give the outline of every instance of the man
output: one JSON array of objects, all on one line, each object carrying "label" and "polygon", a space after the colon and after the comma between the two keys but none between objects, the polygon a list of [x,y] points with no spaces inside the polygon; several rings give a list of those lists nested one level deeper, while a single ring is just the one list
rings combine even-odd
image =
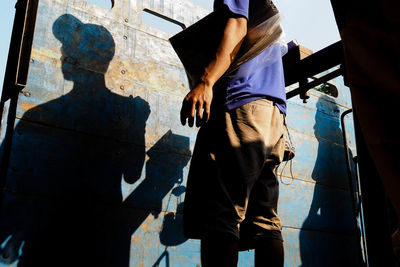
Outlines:
[{"label": "man", "polygon": [[[279,184],[275,175],[276,168],[282,160],[284,152],[285,135],[284,118],[286,111],[286,102],[280,45],[275,43],[238,66],[233,71],[227,72],[240,55],[247,54],[245,50],[252,49],[250,32],[258,25],[267,25],[270,20],[279,13],[270,0],[215,0],[214,8],[226,22],[224,32],[214,58],[205,69],[199,83],[184,98],[181,111],[181,121],[184,126],[187,121],[191,127],[196,116],[196,125],[201,125],[197,138],[189,173],[184,210],[184,229],[186,237],[201,239],[201,258],[203,266],[237,266],[239,250],[255,248],[255,266],[283,266],[283,246],[281,232],[281,222],[276,212],[279,190]],[[260,13],[265,17],[260,22]]]}]

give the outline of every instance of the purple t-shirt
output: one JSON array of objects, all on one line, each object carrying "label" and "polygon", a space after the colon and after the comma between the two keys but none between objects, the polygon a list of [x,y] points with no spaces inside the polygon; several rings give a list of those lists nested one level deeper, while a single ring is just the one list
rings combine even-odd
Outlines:
[{"label": "purple t-shirt", "polygon": [[[252,59],[240,66],[230,77],[228,81],[223,84],[227,84],[226,99],[226,107],[230,110],[255,100],[265,98],[272,100],[282,113],[286,114],[286,95],[280,44],[274,44]],[[244,17],[248,19],[251,14],[249,14],[249,1],[258,1],[256,0],[214,0],[214,9],[218,8],[224,5],[228,7],[231,12]],[[266,58],[272,59],[267,62],[264,59]]]}]

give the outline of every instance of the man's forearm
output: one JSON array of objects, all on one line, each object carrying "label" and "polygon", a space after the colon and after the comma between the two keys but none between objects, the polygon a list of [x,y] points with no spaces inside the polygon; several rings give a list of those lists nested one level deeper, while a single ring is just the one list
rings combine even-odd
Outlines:
[{"label": "man's forearm", "polygon": [[229,18],[225,27],[223,36],[220,44],[216,52],[215,58],[209,64],[206,68],[201,80],[207,86],[213,87],[213,86],[222,75],[223,75],[235,58],[246,35],[247,31],[247,19],[240,17],[236,18]]}]

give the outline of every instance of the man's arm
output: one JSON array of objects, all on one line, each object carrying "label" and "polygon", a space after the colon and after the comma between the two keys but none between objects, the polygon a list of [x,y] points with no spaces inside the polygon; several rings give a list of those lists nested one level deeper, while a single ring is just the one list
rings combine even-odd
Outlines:
[{"label": "man's arm", "polygon": [[192,127],[194,122],[194,117],[196,114],[196,125],[200,126],[201,122],[207,122],[210,115],[210,108],[213,95],[213,86],[229,67],[238,52],[243,41],[247,33],[247,22],[246,18],[240,17],[230,17],[227,21],[221,42],[216,52],[215,58],[210,62],[200,80],[199,84],[187,94],[183,101],[180,116],[182,125],[186,125],[186,119],[188,119],[189,126]]}]

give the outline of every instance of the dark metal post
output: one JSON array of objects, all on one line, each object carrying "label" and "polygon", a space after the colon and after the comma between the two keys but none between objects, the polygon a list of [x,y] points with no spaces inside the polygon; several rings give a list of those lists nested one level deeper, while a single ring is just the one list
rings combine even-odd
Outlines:
[{"label": "dark metal post", "polygon": [[[361,194],[359,178],[357,167],[355,171],[356,173],[356,177],[354,177],[352,169],[351,163],[353,159],[350,158],[349,147],[348,147],[346,126],[345,125],[345,117],[354,111],[350,109],[342,113],[341,118],[342,133],[343,137],[344,146],[347,168],[349,187],[352,201],[353,215],[355,231],[357,238],[357,242],[362,243],[362,247],[358,250],[360,254],[360,261],[364,263],[366,267],[369,266],[368,257],[368,253],[366,241],[364,219],[363,212],[360,211],[362,206],[361,201]],[[364,259],[361,250],[363,250],[365,254],[365,258]],[[360,229],[358,222],[358,217],[360,217]],[[356,183],[354,186],[354,178]]]},{"label": "dark metal post", "polygon": [[1,111],[3,115],[4,103],[11,98],[8,108],[7,125],[1,125],[1,127],[6,127],[6,134],[2,144],[0,168],[0,209],[2,206],[4,188],[6,181],[6,177],[10,154],[11,145],[14,126],[16,110],[19,92],[26,86],[28,76],[29,66],[36,21],[39,0],[19,0],[16,4],[16,9],[10,45],[4,80],[0,106]]},{"label": "dark metal post", "polygon": [[368,250],[368,255],[369,266],[374,267],[379,267],[383,266],[388,267],[395,266],[392,250],[391,241],[391,233],[390,216],[388,206],[388,199],[379,175],[366,145],[356,116],[354,116],[356,137],[357,155],[358,153],[360,180],[360,185],[362,193],[361,197],[363,205],[362,205],[364,217],[366,238]]}]

